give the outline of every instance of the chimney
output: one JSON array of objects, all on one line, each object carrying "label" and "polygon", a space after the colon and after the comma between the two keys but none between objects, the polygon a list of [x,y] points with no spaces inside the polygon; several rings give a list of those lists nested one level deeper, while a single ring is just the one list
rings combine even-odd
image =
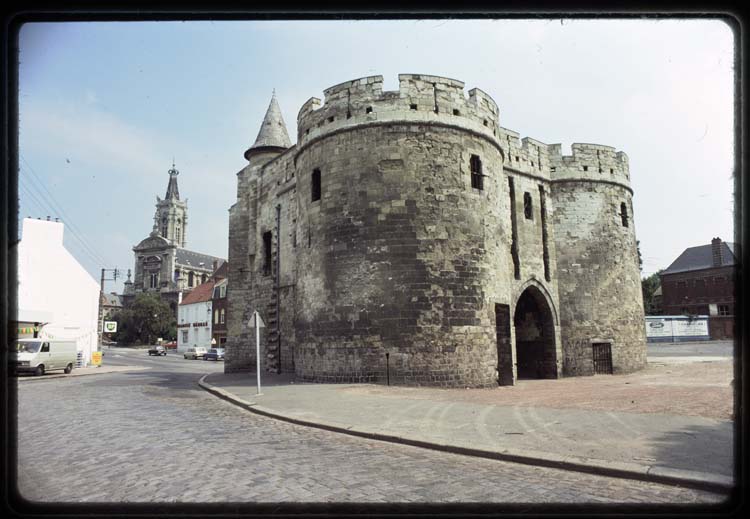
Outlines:
[{"label": "chimney", "polygon": [[215,272],[217,269],[218,262],[217,260],[213,260],[213,271]]},{"label": "chimney", "polygon": [[712,239],[712,262],[714,267],[718,267],[723,264],[722,251],[722,246],[721,239],[717,237]]}]

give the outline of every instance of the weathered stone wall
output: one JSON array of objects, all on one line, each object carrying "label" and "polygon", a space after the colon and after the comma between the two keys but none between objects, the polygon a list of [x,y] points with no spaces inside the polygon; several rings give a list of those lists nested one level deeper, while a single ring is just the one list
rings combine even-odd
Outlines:
[{"label": "weathered stone wall", "polygon": [[[550,147],[552,187],[553,197],[562,344],[564,355],[562,372],[566,375],[593,375],[592,343],[611,343],[613,373],[622,373],[644,368],[646,361],[645,322],[633,219],[632,192],[630,188],[627,156],[607,146],[574,143],[572,156],[561,156],[559,144]],[[628,224],[624,227],[621,211],[621,203],[626,203]]]},{"label": "weathered stone wall", "polygon": [[[227,350],[224,372],[244,371],[255,368],[256,346],[255,329],[248,326],[254,310],[258,310],[267,327],[261,329],[261,364],[264,369],[277,370],[279,359],[279,335],[273,336],[274,324],[279,322],[279,316],[274,316],[272,311],[277,305],[272,304],[276,272],[273,264],[268,274],[264,267],[265,260],[263,234],[270,231],[272,235],[273,263],[278,239],[276,225],[276,205],[282,205],[282,230],[279,286],[293,286],[295,282],[295,265],[291,241],[284,238],[284,233],[291,234],[290,222],[295,219],[296,207],[294,186],[295,182],[292,158],[294,147],[281,154],[277,152],[262,153],[252,156],[249,165],[238,173],[238,183],[237,202],[230,208],[229,239],[229,264],[227,294],[228,303]],[[293,320],[293,307],[283,307],[290,315],[282,314],[280,322]],[[281,335],[281,346],[292,344],[287,337]],[[281,348],[282,360],[285,352]]]},{"label": "weathered stone wall", "polygon": [[[349,82],[327,90],[325,105],[313,111],[309,102],[300,112],[297,162],[299,205],[298,231],[305,246],[298,250],[296,373],[304,379],[322,381],[374,381],[386,379],[386,352],[391,383],[486,386],[498,383],[494,302],[509,304],[507,270],[509,243],[505,225],[509,208],[502,166],[503,156],[497,141],[497,106],[479,90],[472,90],[466,100],[461,82],[430,76],[401,75],[399,92],[382,92],[380,76]],[[480,156],[484,176],[483,189],[471,188],[470,155]],[[321,170],[322,199],[311,201],[311,177],[313,169]]]},{"label": "weathered stone wall", "polygon": [[[238,200],[230,210],[229,322],[226,372],[255,367],[255,335],[246,323],[257,307],[270,326],[264,330],[262,361],[267,368],[294,372],[303,380],[331,382],[376,381],[417,385],[490,386],[497,383],[500,363],[505,384],[516,378],[516,321],[530,327],[527,311],[515,317],[516,304],[528,292],[542,318],[534,325],[542,335],[523,344],[545,352],[537,357],[545,376],[591,373],[591,341],[611,340],[615,372],[634,370],[645,363],[645,338],[626,157],[605,146],[574,145],[574,157],[562,157],[558,145],[549,146],[499,126],[497,104],[478,88],[464,94],[462,82],[434,76],[400,74],[398,91],[383,92],[381,75],[350,81],[326,89],[324,102],[312,97],[299,111],[297,144],[284,152],[255,152],[249,156],[250,164],[238,174]],[[274,266],[279,248],[279,271],[264,272],[264,233],[271,231]],[[471,155],[481,158],[483,188],[472,187]],[[620,200],[628,204],[630,228],[618,228]],[[313,170],[320,171],[321,198],[313,201]],[[524,328],[521,337],[537,337],[536,331]],[[578,173],[584,163],[595,169]],[[277,205],[280,209],[280,233],[277,229]]]}]

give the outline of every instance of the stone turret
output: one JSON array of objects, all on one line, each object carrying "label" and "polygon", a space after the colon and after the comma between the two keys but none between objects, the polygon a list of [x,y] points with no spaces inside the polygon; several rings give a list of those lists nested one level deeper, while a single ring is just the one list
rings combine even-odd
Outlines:
[{"label": "stone turret", "polygon": [[254,143],[243,155],[249,162],[252,156],[265,152],[282,152],[290,147],[291,145],[286,126],[284,122],[278,102],[274,91],[262,124],[258,134]]}]

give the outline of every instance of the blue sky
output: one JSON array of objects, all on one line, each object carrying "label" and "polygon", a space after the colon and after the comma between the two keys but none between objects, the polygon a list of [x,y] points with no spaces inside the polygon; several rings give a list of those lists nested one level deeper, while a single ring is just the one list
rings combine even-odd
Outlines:
[{"label": "blue sky", "polygon": [[[167,22],[40,23],[24,25],[20,33],[19,106],[20,218],[51,215],[66,222],[66,246],[98,281],[101,268],[133,268],[132,247],[151,232],[156,196],[164,197],[173,156],[179,171],[180,197],[189,199],[188,249],[227,257],[228,208],[235,202],[236,174],[246,163],[242,154],[254,141],[274,87],[293,143],[296,139],[296,114],[303,102],[335,84],[367,75],[384,75],[384,89],[397,90],[399,73],[421,73],[451,77],[488,92],[500,107],[500,125],[547,143],[562,143],[565,154],[573,141],[606,144],[626,152],[630,159],[636,231],[644,258],[644,276],[668,265],[687,247],[709,243],[714,236],[733,242],[732,188],[733,154],[733,36],[729,26],[718,20],[443,20],[383,21]],[[122,291],[122,280],[106,283],[106,291]]]}]

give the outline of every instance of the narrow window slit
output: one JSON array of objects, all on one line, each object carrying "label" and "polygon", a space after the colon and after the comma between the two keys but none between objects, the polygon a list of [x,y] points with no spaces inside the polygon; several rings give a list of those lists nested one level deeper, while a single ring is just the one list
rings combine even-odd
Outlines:
[{"label": "narrow window slit", "polygon": [[311,180],[311,201],[314,202],[320,200],[321,196],[321,173],[319,169],[314,169],[312,173]]},{"label": "narrow window slit", "polygon": [[532,219],[533,215],[532,198],[530,192],[524,192],[524,215],[526,219]]}]

